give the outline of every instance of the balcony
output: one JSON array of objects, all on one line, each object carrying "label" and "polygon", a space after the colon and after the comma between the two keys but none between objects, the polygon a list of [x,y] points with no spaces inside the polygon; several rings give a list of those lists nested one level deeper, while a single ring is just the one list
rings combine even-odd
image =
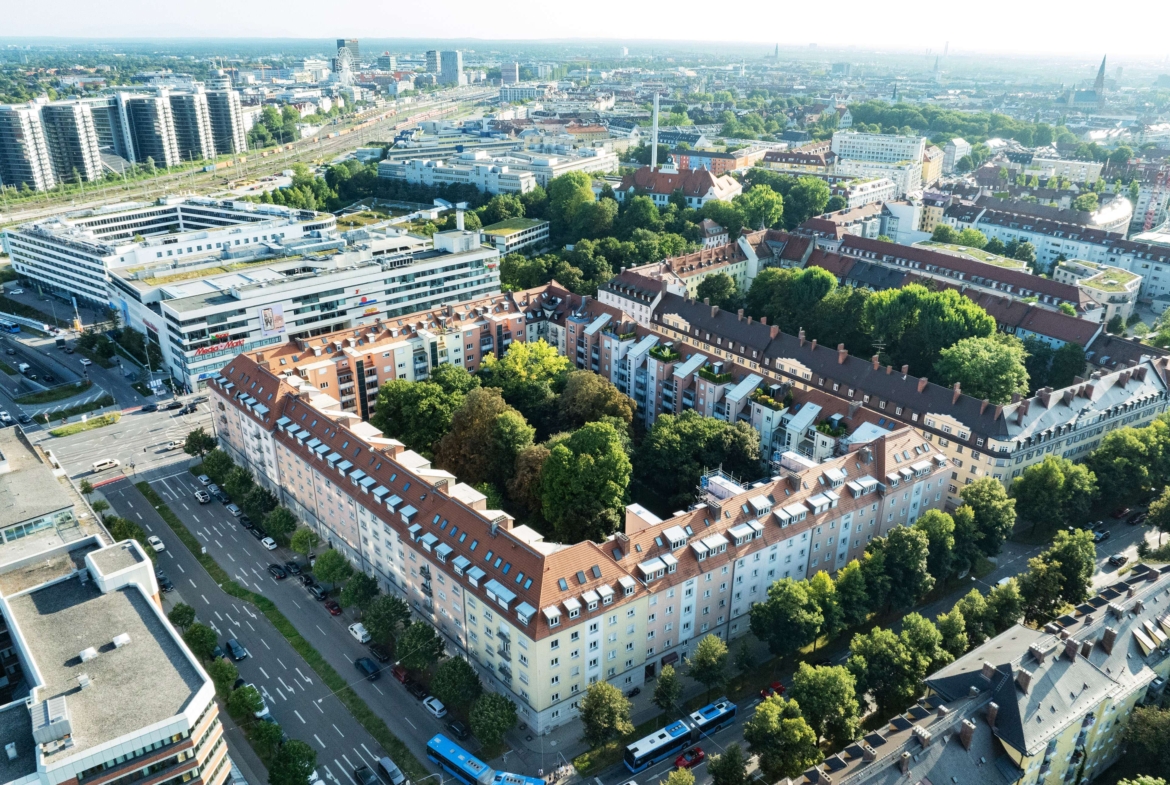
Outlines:
[{"label": "balcony", "polygon": [[424,594],[429,597],[433,596],[433,592],[432,585],[430,580],[424,580],[420,585],[420,591]]},{"label": "balcony", "polygon": [[496,654],[502,658],[511,661],[511,652],[509,647],[505,644],[501,644],[496,650]]},{"label": "balcony", "polygon": [[671,348],[656,345],[650,349],[649,353],[651,357],[662,362],[675,362],[682,358],[680,353]]},{"label": "balcony", "polygon": [[733,380],[731,374],[726,372],[718,373],[709,367],[705,366],[698,371],[698,375],[702,378],[710,382],[717,384],[725,384],[729,383]]},{"label": "balcony", "polygon": [[761,390],[757,389],[750,397],[750,400],[764,407],[774,411],[781,411],[785,408],[783,403],[766,394]]}]

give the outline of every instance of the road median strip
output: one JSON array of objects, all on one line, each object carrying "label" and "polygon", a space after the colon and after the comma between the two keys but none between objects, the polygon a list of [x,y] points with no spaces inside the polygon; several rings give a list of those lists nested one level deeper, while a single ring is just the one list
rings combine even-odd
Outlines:
[{"label": "road median strip", "polygon": [[220,587],[231,596],[251,603],[259,609],[302,657],[365,730],[383,747],[410,778],[417,781],[429,774],[405,744],[393,734],[383,719],[374,713],[345,680],[299,632],[269,598],[240,586],[209,554],[203,552],[203,547],[199,541],[147,482],[139,482],[134,485],[143,495]]}]

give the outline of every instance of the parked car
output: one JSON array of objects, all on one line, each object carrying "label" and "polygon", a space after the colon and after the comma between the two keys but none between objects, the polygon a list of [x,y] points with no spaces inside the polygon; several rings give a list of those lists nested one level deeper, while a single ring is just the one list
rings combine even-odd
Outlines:
[{"label": "parked car", "polygon": [[405,685],[408,692],[417,699],[424,700],[429,697],[429,694],[423,686],[413,681],[407,681]]},{"label": "parked car", "polygon": [[316,585],[316,582],[313,576],[309,574],[300,574],[300,580],[303,586],[310,587]]},{"label": "parked car", "polygon": [[1120,567],[1127,563],[1128,557],[1123,554],[1115,554],[1109,557],[1108,562],[1111,566]]},{"label": "parked car", "polygon": [[157,578],[160,588],[164,593],[168,593],[174,591],[174,584],[167,576],[163,575]]},{"label": "parked car", "polygon": [[406,777],[397,765],[388,757],[381,757],[378,762],[378,768],[383,777],[392,785],[403,785],[406,781]]},{"label": "parked car", "polygon": [[231,503],[231,499],[224,491],[217,489],[216,491],[212,492],[212,496],[222,503],[222,504],[226,505]]},{"label": "parked car", "polygon": [[214,483],[209,483],[207,487],[208,492],[214,496],[220,493],[221,491],[220,487]]},{"label": "parked car", "polygon": [[200,483],[205,486],[209,486],[212,484],[210,479],[208,475],[204,474],[199,476],[197,478]]},{"label": "parked car", "polygon": [[92,361],[86,358],[82,358],[80,361],[81,365],[86,367],[92,365]]},{"label": "parked car", "polygon": [[7,411],[0,411],[0,425],[7,426],[12,425],[15,421]]},{"label": "parked car", "polygon": [[171,400],[160,405],[160,410],[167,411],[179,409],[183,408],[184,404],[180,401],[176,400]]},{"label": "parked car", "polygon": [[63,351],[67,354],[73,354],[75,350],[74,349],[74,348],[69,346],[65,346]]},{"label": "parked car", "polygon": [[308,592],[317,600],[321,601],[325,600],[327,596],[327,592],[322,587],[315,583],[307,585]]},{"label": "parked car", "polygon": [[146,541],[155,552],[161,552],[165,551],[165,545],[158,536],[149,536]]},{"label": "parked car", "polygon": [[684,752],[676,758],[675,764],[677,768],[692,768],[705,760],[705,753],[700,747],[696,746]]},{"label": "parked car", "polygon": [[29,424],[32,420],[30,416],[26,414],[20,414],[18,417],[18,421],[22,424]]},{"label": "parked car", "polygon": [[442,702],[437,698],[432,696],[425,699],[423,702],[424,707],[433,715],[437,718],[443,718],[448,713]]},{"label": "parked car", "polygon": [[255,717],[262,720],[270,716],[269,710],[264,700],[263,695],[257,687],[253,684],[250,683],[245,685],[245,686],[254,688],[261,697],[261,705],[260,709],[253,713]]},{"label": "parked car", "polygon": [[1148,519],[1148,512],[1140,511],[1130,515],[1127,522],[1131,525],[1137,525],[1142,524]]},{"label": "parked car", "polygon": [[226,504],[226,511],[234,517],[238,519],[243,515],[243,512],[239,506],[234,504]]},{"label": "parked car", "polygon": [[262,541],[264,538],[264,533],[257,528],[253,527],[246,529],[250,534],[257,539]]},{"label": "parked car", "polygon": [[376,681],[380,676],[378,664],[368,657],[360,657],[355,660],[355,667],[368,681]]},{"label": "parked car", "polygon": [[786,691],[785,685],[778,681],[773,681],[773,682],[761,690],[759,694],[762,700],[765,700],[774,695],[784,695]]},{"label": "parked car", "polygon": [[334,616],[338,616],[342,614],[342,607],[334,600],[325,600],[324,606],[329,613]]},{"label": "parked car", "polygon": [[378,662],[383,663],[390,661],[391,657],[388,649],[381,644],[375,643],[371,643],[369,646],[369,650],[371,654]]},{"label": "parked car", "polygon": [[255,528],[254,522],[246,514],[240,516],[238,520],[242,526],[246,529],[250,529]]},{"label": "parked car", "polygon": [[43,378],[46,382],[55,383],[55,377],[51,374],[46,373]]},{"label": "parked car", "polygon": [[270,575],[272,575],[275,579],[280,580],[287,578],[287,571],[281,566],[277,564],[270,564],[267,569]]},{"label": "parked car", "polygon": [[364,765],[354,769],[353,777],[357,785],[380,785],[378,778],[370,767]]},{"label": "parked car", "polygon": [[360,643],[364,644],[369,642],[371,638],[369,633],[362,623],[358,622],[349,625],[348,629],[351,635]]},{"label": "parked car", "polygon": [[271,551],[276,549],[277,545],[275,541],[270,537],[265,537],[260,541],[264,548]]},{"label": "parked car", "polygon": [[286,570],[292,575],[300,575],[302,572],[301,567],[298,562],[294,561],[289,561],[285,563]]},{"label": "parked car", "polygon": [[391,668],[391,675],[396,679],[405,685],[409,680],[408,673],[404,667],[400,665],[396,665]]},{"label": "parked car", "polygon": [[470,736],[470,732],[466,725],[456,719],[447,723],[447,727],[450,731],[452,735],[461,740],[465,740]]},{"label": "parked car", "polygon": [[245,648],[235,638],[231,638],[226,641],[225,646],[231,658],[236,661],[240,661],[246,658],[249,654]]},{"label": "parked car", "polygon": [[1102,530],[1094,533],[1093,539],[1094,543],[1100,543],[1110,538],[1111,532],[1107,530]]},{"label": "parked car", "polygon": [[152,413],[158,411],[158,405],[154,403],[150,403],[143,405],[139,410],[144,413]]},{"label": "parked car", "polygon": [[226,656],[225,652],[222,646],[217,644],[213,649],[212,654],[213,660],[223,658]]},{"label": "parked car", "polygon": [[197,490],[194,495],[196,500],[201,504],[206,504],[210,502],[211,498],[210,494],[203,490]]},{"label": "parked car", "polygon": [[1131,508],[1127,507],[1123,507],[1115,510],[1111,513],[1111,516],[1116,519],[1121,519],[1125,517],[1131,513]]}]

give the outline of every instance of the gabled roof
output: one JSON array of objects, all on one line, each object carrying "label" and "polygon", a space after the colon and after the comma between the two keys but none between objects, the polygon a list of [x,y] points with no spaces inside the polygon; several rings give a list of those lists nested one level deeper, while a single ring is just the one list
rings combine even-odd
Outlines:
[{"label": "gabled roof", "polygon": [[741,190],[739,183],[733,178],[727,175],[717,176],[707,169],[687,170],[675,173],[651,170],[650,166],[644,166],[623,177],[618,190],[641,189],[653,194],[668,195],[680,190],[687,197],[701,197],[713,190],[720,195]]}]

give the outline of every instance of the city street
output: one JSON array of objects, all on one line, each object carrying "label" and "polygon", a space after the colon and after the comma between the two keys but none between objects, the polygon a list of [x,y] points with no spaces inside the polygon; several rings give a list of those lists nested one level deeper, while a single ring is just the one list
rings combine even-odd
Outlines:
[{"label": "city street", "polygon": [[[301,739],[317,750],[319,774],[334,785],[357,785],[351,774],[360,765],[376,766],[376,760],[386,754],[263,615],[222,591],[128,478],[101,488],[115,513],[142,525],[149,534],[159,536],[166,546],[156,565],[167,573],[186,602],[195,608],[201,622],[214,628],[222,642],[235,637],[250,655],[236,664],[244,681],[257,687],[271,713],[291,738]],[[238,577],[245,577],[249,588],[270,595],[282,588],[300,589],[290,581],[278,582],[263,572],[271,557],[239,529],[223,521],[213,522],[210,515],[185,509],[183,501],[175,504],[176,513],[187,513],[202,540],[227,542],[239,558],[230,560]],[[358,680],[351,661],[337,671],[362,686],[378,689],[378,685]],[[160,490],[174,483],[174,477],[154,482]],[[329,623],[327,614],[317,607],[322,627]],[[333,629],[333,636],[348,636],[344,629]],[[301,599],[307,606],[312,600],[306,593]],[[198,508],[198,503],[188,497],[186,501]],[[324,650],[321,639],[313,642]],[[254,546],[256,553],[250,552],[246,546]],[[231,739],[236,746],[244,740]]]}]

